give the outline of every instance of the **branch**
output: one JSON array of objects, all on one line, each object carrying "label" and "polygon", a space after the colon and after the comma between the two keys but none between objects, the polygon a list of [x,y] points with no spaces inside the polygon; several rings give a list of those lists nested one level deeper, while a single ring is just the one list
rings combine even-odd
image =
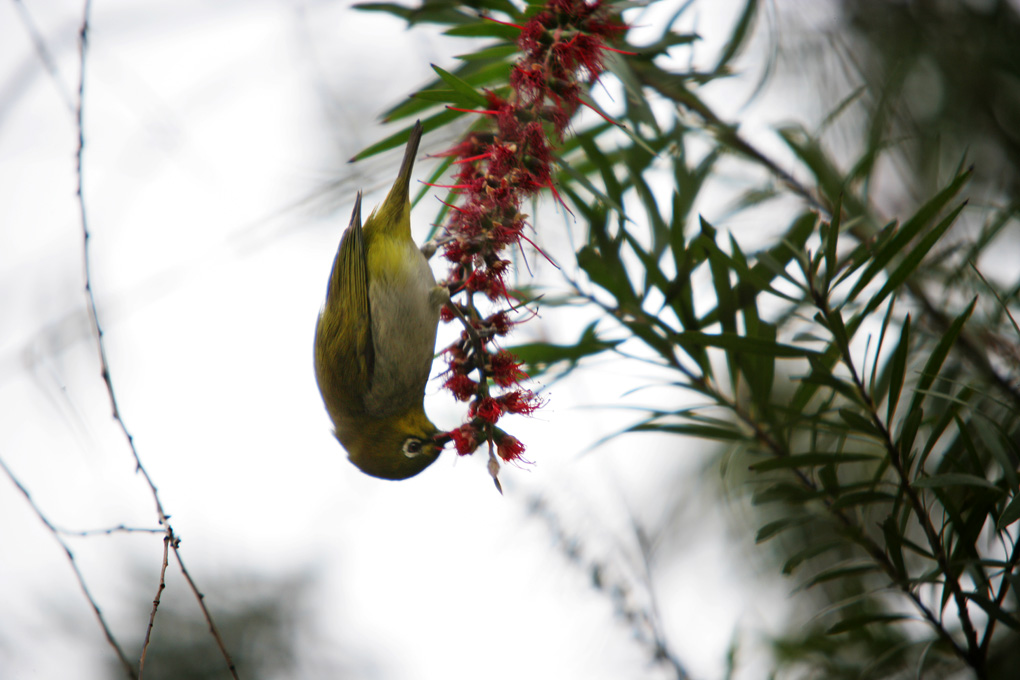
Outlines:
[{"label": "branch", "polygon": [[[836,343],[841,349],[842,361],[846,366],[868,412],[869,418],[880,434],[891,464],[897,475],[900,489],[906,497],[917,520],[923,531],[941,572],[945,575],[945,587],[949,588],[955,602],[963,631],[967,641],[967,653],[963,656],[972,666],[979,677],[984,677],[984,660],[981,654],[976,631],[970,617],[966,599],[959,582],[959,576],[955,573],[945,549],[916,488],[911,485],[909,473],[905,467],[902,455],[880,414],[863,380],[856,369],[848,345]],[[833,312],[824,296],[816,291],[812,291],[815,304],[824,319],[829,319],[839,312]]]},{"label": "branch", "polygon": [[165,534],[163,541],[163,556],[157,592],[154,598],[152,609],[150,613],[149,620],[142,648],[139,665],[139,680],[140,680],[144,672],[144,667],[155,619],[156,613],[161,600],[162,593],[166,586],[165,580],[166,570],[168,566],[168,555],[170,540],[170,534]]},{"label": "branch", "polygon": [[209,611],[204,602],[205,595],[201,593],[185,566],[180,555],[179,548],[180,540],[172,535],[172,531],[168,526],[168,534],[169,542],[174,551],[175,557],[179,565],[181,572],[195,595],[209,628],[210,632],[217,644],[227,664],[228,669],[235,680],[239,680],[236,667],[226,647]]},{"label": "branch", "polygon": [[127,656],[115,638],[97,603],[86,584],[83,575],[78,566],[71,549],[63,539],[61,533],[45,515],[34,501],[28,491],[14,475],[4,461],[0,458],[0,466],[11,481],[23,495],[39,519],[53,535],[55,539],[63,549],[70,563],[80,587],[88,601],[100,624],[108,642],[114,649],[128,676],[134,680],[140,680]]},{"label": "branch", "polygon": [[[157,488],[142,462],[133,438],[120,412],[113,384],[102,330],[92,285],[90,235],[83,189],[83,155],[85,143],[83,128],[83,118],[87,45],[91,0],[86,0],[80,32],[80,74],[75,111],[78,141],[76,153],[77,200],[83,236],[83,264],[89,317],[94,330],[100,361],[102,378],[105,384],[112,411],[112,416],[126,439],[135,462],[136,472],[141,474],[149,488],[154,502],[159,524],[164,528],[164,556],[159,588],[151,612],[141,659],[143,664],[160,596],[165,584],[165,570],[168,562],[167,545],[172,547],[182,573],[195,594],[204,617],[233,677],[239,680],[235,666],[204,602],[204,598],[184,566],[179,553],[179,541],[169,523],[169,516],[165,511],[158,494]],[[123,658],[122,653],[107,630],[108,638]],[[128,665],[131,677],[136,677],[132,668]]]}]

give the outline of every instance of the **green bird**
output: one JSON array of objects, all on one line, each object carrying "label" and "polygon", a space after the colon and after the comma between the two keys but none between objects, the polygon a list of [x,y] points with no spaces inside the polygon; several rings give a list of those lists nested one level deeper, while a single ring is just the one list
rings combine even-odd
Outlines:
[{"label": "green bird", "polygon": [[361,193],[357,196],[350,224],[342,236],[329,279],[325,302],[316,323],[314,357],[317,382],[337,438],[353,463],[362,471],[375,477],[398,480],[414,476],[436,460],[442,448],[433,437],[440,432],[423,411],[424,392],[433,360],[440,308],[448,298],[447,290],[437,285],[428,261],[411,237],[409,184],[422,132],[420,121],[412,130],[397,177],[381,206],[361,224]]}]

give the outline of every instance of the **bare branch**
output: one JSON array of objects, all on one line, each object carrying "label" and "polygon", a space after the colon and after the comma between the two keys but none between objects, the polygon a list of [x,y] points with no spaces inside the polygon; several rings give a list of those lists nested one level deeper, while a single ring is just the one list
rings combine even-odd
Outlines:
[{"label": "bare branch", "polygon": [[144,670],[145,661],[157,610],[161,600],[162,593],[166,586],[165,580],[166,570],[168,566],[168,556],[171,537],[169,533],[164,536],[163,543],[163,556],[158,587],[157,592],[154,598],[145,637],[143,643],[139,665],[139,680],[141,680]]},{"label": "bare branch", "polygon": [[199,590],[183,563],[179,550],[179,540],[174,536],[168,525],[168,535],[171,539],[170,544],[173,548],[175,557],[179,565],[182,574],[185,578],[193,592],[198,602],[209,628],[211,634],[215,640],[221,652],[234,679],[239,680],[235,665],[207,608],[204,601],[204,595]]},{"label": "bare branch", "polygon": [[[151,611],[141,658],[143,664],[148,646],[160,595],[165,585],[165,572],[168,562],[167,546],[172,546],[182,572],[195,594],[203,614],[233,677],[239,680],[236,669],[197,587],[185,568],[179,553],[179,540],[174,533],[158,494],[157,487],[143,464],[133,438],[121,414],[116,397],[92,284],[90,234],[83,188],[83,154],[85,145],[83,119],[87,46],[91,0],[86,0],[80,32],[80,74],[75,111],[78,140],[76,154],[77,200],[83,236],[83,262],[85,286],[89,317],[93,327],[100,360],[101,374],[106,387],[112,411],[112,416],[126,439],[135,462],[136,472],[141,474],[150,489],[160,526],[164,528],[164,555],[159,590]],[[123,654],[108,632],[108,637],[123,659]],[[132,667],[131,676],[136,677]]]},{"label": "bare branch", "polygon": [[101,611],[95,599],[91,593],[78,566],[73,553],[62,537],[60,532],[46,516],[32,498],[29,492],[14,475],[4,461],[0,457],[0,466],[11,481],[23,495],[39,519],[53,535],[55,539],[64,551],[70,563],[80,587],[93,610],[103,630],[107,640],[115,651],[128,676],[136,680],[139,678],[134,668],[114,636]]}]

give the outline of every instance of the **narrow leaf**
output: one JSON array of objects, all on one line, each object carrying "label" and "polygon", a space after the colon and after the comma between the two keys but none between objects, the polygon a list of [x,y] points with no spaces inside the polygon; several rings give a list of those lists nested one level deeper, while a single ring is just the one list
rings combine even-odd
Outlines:
[{"label": "narrow leaf", "polygon": [[905,615],[891,614],[876,614],[874,615],[864,615],[849,617],[842,620],[831,627],[826,632],[830,635],[834,635],[855,630],[872,624],[881,623],[886,624],[913,618]]},{"label": "narrow leaf", "polygon": [[906,366],[910,340],[910,315],[908,314],[905,319],[898,344],[890,360],[890,381],[886,423],[892,423],[904,382]]},{"label": "narrow leaf", "polygon": [[997,522],[997,529],[1001,531],[1013,523],[1020,519],[1020,494],[1016,494],[1009,502],[1004,509]]},{"label": "narrow leaf", "polygon": [[488,102],[486,98],[478,92],[466,81],[434,64],[430,64],[433,69],[445,83],[468,100],[480,106],[487,106]]}]

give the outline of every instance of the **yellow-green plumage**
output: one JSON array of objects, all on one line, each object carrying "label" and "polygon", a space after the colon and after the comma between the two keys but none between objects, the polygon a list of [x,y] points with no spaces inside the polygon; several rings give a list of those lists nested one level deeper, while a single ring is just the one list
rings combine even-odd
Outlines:
[{"label": "yellow-green plumage", "polygon": [[410,177],[422,130],[419,122],[412,131],[398,176],[382,205],[361,224],[361,197],[359,192],[350,223],[341,240],[329,281],[325,303],[315,330],[315,365],[317,382],[337,436],[353,463],[369,475],[390,479],[403,479],[417,474],[437,458],[440,449],[431,438],[439,431],[428,419],[423,408],[424,391],[432,361],[442,296],[426,259],[411,238],[409,189]]}]

